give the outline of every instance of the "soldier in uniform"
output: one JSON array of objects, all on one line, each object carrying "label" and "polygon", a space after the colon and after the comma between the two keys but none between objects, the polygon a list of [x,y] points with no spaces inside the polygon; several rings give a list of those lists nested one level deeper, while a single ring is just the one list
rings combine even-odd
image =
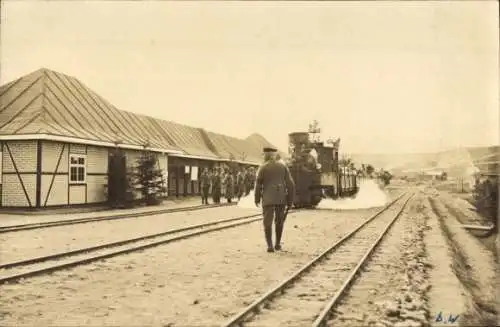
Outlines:
[{"label": "soldier in uniform", "polygon": [[234,195],[234,179],[232,174],[228,169],[224,178],[225,196],[227,200],[228,203],[231,203]]},{"label": "soldier in uniform", "polygon": [[236,177],[236,185],[238,201],[240,201],[240,200],[242,196],[245,192],[245,174],[244,170],[239,170]]},{"label": "soldier in uniform", "polygon": [[220,203],[221,191],[221,177],[218,169],[216,168],[213,175],[212,176],[212,194],[214,203],[218,204]]},{"label": "soldier in uniform", "polygon": [[250,192],[253,188],[254,190],[255,176],[255,172],[253,168],[254,167],[249,167],[245,175],[245,188],[246,188],[245,193],[246,197]]},{"label": "soldier in uniform", "polygon": [[210,176],[207,168],[204,168],[204,169],[200,178],[200,182],[202,197],[202,204],[208,204],[208,197],[210,185]]},{"label": "soldier in uniform", "polygon": [[[262,199],[264,229],[266,242],[268,247],[267,251],[270,252],[281,249],[281,240],[285,215],[286,206],[290,207],[293,203],[294,191],[295,186],[288,168],[275,160],[274,153],[278,151],[273,148],[263,148],[265,162],[260,166],[257,174],[255,190],[255,203],[258,207]],[[273,219],[275,222],[276,241],[275,246],[273,249],[272,234],[272,229]]]},{"label": "soldier in uniform", "polygon": [[244,178],[244,194],[245,196],[249,195],[249,194],[251,190],[250,179],[250,175],[251,173],[249,168],[248,167],[245,171]]}]

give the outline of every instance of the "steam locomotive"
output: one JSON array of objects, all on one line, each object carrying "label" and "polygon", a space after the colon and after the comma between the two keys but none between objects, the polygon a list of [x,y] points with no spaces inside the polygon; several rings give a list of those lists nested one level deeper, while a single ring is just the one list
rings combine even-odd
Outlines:
[{"label": "steam locomotive", "polygon": [[334,199],[339,198],[353,196],[358,192],[357,177],[357,172],[346,167],[339,167],[339,147],[340,139],[334,142],[327,143],[311,138],[311,132],[296,132],[289,134],[289,158],[287,163],[286,163],[295,182],[296,188],[294,202],[294,206],[298,208],[312,208],[319,204],[323,198],[330,198]]}]

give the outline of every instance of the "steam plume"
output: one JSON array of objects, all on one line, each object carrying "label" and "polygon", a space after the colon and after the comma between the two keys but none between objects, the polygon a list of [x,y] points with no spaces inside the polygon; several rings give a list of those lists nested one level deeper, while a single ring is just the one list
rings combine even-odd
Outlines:
[{"label": "steam plume", "polygon": [[377,183],[373,180],[370,179],[360,182],[359,191],[355,198],[346,198],[337,200],[329,199],[323,199],[316,208],[323,209],[343,209],[345,210],[362,209],[383,206],[387,204],[390,199],[387,193],[381,189]]}]

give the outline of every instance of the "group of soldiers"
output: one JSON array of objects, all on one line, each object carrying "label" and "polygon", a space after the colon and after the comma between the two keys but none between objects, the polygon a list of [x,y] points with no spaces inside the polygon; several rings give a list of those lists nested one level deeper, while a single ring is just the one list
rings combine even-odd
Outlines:
[{"label": "group of soldiers", "polygon": [[242,196],[247,196],[254,187],[256,174],[254,168],[250,167],[246,169],[242,168],[235,173],[228,168],[217,167],[210,170],[206,167],[202,172],[200,179],[200,183],[202,199],[202,204],[209,204],[208,201],[209,194],[212,194],[213,203],[219,204],[221,201],[221,197],[225,197],[228,203],[232,202],[233,198],[238,198],[238,202]]}]

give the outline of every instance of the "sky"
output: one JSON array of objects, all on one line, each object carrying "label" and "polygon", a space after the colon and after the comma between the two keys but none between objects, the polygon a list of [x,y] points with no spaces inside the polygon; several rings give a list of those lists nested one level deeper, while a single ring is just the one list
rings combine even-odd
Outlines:
[{"label": "sky", "polygon": [[43,67],[76,77],[118,108],[242,138],[257,132],[284,151],[288,146],[287,133],[306,130],[313,119],[319,120],[323,138],[341,138],[341,151],[345,153],[398,153],[438,151],[455,147],[499,144],[499,40],[498,3],[494,1],[405,1],[297,2],[187,1],[9,1],[2,1],[1,12],[0,84],[5,83]]}]

